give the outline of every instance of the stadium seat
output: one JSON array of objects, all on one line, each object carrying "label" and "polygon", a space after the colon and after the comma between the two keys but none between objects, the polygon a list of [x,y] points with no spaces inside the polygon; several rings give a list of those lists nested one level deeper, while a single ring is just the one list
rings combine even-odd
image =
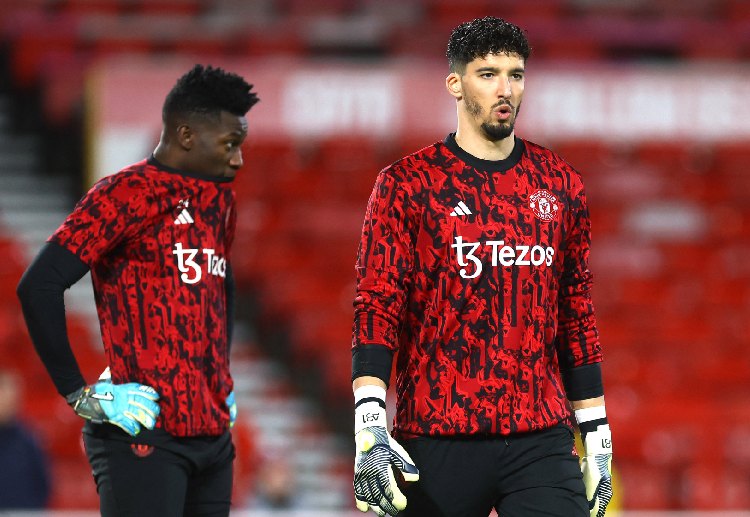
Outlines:
[{"label": "stadium seat", "polygon": [[11,71],[18,87],[27,88],[34,87],[42,72],[42,62],[49,52],[74,52],[77,44],[78,21],[74,16],[52,15],[37,11],[19,11],[6,16],[3,29],[6,37],[12,42],[10,58]]},{"label": "stadium seat", "polygon": [[99,503],[95,485],[89,464],[82,452],[78,457],[53,462],[52,471],[54,482],[52,488],[52,494],[50,508],[54,510],[63,510],[91,508],[99,508]]}]

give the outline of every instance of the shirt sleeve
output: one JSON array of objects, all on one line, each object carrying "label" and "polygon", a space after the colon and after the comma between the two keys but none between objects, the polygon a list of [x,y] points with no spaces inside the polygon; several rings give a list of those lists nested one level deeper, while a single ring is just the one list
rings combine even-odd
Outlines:
[{"label": "shirt sleeve", "polygon": [[86,384],[73,353],[67,334],[64,295],[65,290],[82,278],[89,270],[88,266],[69,251],[53,243],[46,243],[25,272],[18,286],[17,291],[28,330],[35,348],[59,393],[65,396],[75,391]]},{"label": "shirt sleeve", "polygon": [[581,187],[577,194],[571,201],[569,227],[565,241],[563,269],[560,286],[556,343],[560,368],[566,370],[585,365],[601,362],[602,356],[593,302],[591,296],[592,274],[589,268],[590,238],[591,225],[584,191]]},{"label": "shirt sleeve", "polygon": [[228,258],[235,239],[237,222],[236,197],[232,195],[227,211],[225,231],[225,252]]},{"label": "shirt sleeve", "polygon": [[149,205],[144,194],[145,190],[142,179],[116,174],[98,181],[77,204],[73,211],[56,231],[48,240],[69,250],[90,267],[129,236],[137,235],[149,214]]},{"label": "shirt sleeve", "polygon": [[387,169],[380,173],[368,203],[356,262],[356,296],[354,302],[353,348],[380,345],[393,352],[398,348],[398,337],[413,266],[415,231],[415,212],[411,192]]}]

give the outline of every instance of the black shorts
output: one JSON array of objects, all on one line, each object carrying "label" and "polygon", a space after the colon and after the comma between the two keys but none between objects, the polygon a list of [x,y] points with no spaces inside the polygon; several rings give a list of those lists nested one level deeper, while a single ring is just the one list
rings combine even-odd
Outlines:
[{"label": "black shorts", "polygon": [[559,425],[548,430],[497,438],[435,438],[419,437],[400,441],[420,470],[420,480],[406,487],[407,507],[398,517],[487,517],[494,507],[500,517],[533,517],[537,516],[590,517],[578,459],[574,452],[574,434],[568,426]]},{"label": "black shorts", "polygon": [[235,451],[229,431],[218,437],[176,438],[161,430],[144,430],[136,437],[131,437],[117,427],[108,424],[98,425],[86,423],[83,436],[87,457],[92,468],[100,501],[100,509],[102,517],[180,517],[185,516],[224,517],[229,515],[232,489],[232,467]]}]

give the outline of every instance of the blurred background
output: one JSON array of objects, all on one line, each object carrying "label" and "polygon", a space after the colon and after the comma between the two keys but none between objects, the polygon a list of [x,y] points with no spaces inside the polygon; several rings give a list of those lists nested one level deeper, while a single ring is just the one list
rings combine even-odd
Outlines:
[{"label": "blurred background", "polygon": [[[14,291],[20,275],[40,246],[94,181],[150,154],[159,138],[161,103],[176,79],[197,62],[222,66],[254,83],[262,101],[250,113],[244,167],[234,184],[238,198],[238,234],[232,258],[240,295],[232,363],[240,415],[234,432],[238,453],[235,498],[238,513],[310,511],[309,515],[348,515],[353,510],[350,357],[354,262],[366,202],[379,169],[455,130],[455,102],[444,92],[445,48],[451,29],[464,20],[487,15],[503,16],[526,29],[533,47],[518,135],[557,150],[585,175],[593,227],[594,296],[605,353],[604,368],[608,414],[614,432],[617,504],[626,513],[691,510],[746,516],[750,503],[750,93],[750,0],[0,0],[0,365],[13,389],[0,423],[0,506],[26,506],[9,497],[32,485],[29,505],[77,515],[98,508],[95,488],[80,443],[80,421],[56,393],[29,341]],[[88,276],[67,294],[68,328],[78,360],[91,381],[105,367]],[[39,453],[20,455],[7,442]],[[19,458],[40,458],[20,468]]]}]

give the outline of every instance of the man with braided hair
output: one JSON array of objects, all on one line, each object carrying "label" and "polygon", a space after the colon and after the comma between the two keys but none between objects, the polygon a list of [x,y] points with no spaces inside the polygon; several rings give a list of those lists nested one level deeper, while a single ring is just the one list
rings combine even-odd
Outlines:
[{"label": "man with braided hair", "polygon": [[[234,448],[229,430],[236,414],[229,360],[233,309],[233,283],[229,256],[236,223],[235,198],[230,183],[243,163],[240,147],[247,134],[246,112],[259,100],[245,79],[216,67],[197,65],[179,79],[163,102],[161,138],[152,156],[97,182],[50,238],[25,273],[17,289],[33,344],[58,390],[76,413],[85,419],[84,442],[97,487],[102,516],[175,517],[186,515],[228,516],[231,500]],[[109,373],[90,385],[83,378],[67,337],[63,292],[90,270]]]},{"label": "man with braided hair", "polygon": [[[581,175],[554,152],[516,136],[514,126],[521,106],[530,48],[523,30],[499,18],[488,17],[461,24],[451,33],[447,53],[450,68],[445,87],[457,104],[457,132],[381,170],[368,203],[356,265],[357,285],[352,348],[356,451],[354,485],[356,504],[361,511],[410,517],[485,517],[494,509],[503,517],[559,516],[565,517],[603,516],[611,496],[611,439],[604,406],[600,345],[590,290],[592,279],[589,269],[590,223]],[[387,430],[385,401],[395,352],[396,411],[391,435]],[[582,433],[587,454],[580,465],[574,450],[574,431],[568,424],[572,408]]]}]

